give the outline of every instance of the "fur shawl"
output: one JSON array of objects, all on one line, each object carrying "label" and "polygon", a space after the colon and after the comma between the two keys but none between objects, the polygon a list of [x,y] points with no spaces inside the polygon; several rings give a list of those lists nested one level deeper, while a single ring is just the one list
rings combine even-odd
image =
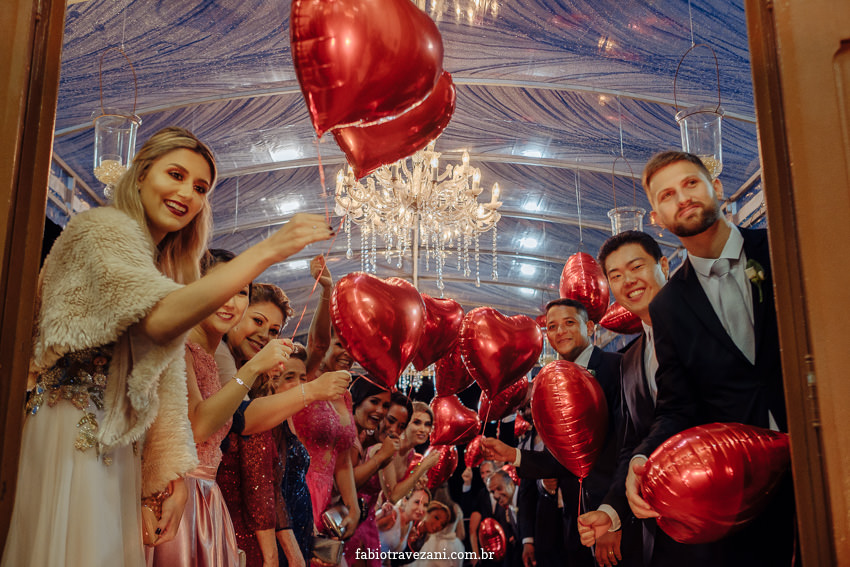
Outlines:
[{"label": "fur shawl", "polygon": [[157,345],[142,334],[137,325],[163,297],[182,286],[160,273],[155,264],[155,251],[148,236],[136,221],[114,207],[103,207],[84,212],[72,218],[54,245],[42,269],[31,373],[38,373],[50,368],[63,354],[115,342],[105,394],[105,409],[97,432],[101,452],[142,439],[147,431],[143,455],[143,495],[163,490],[169,481],[193,469],[198,463],[188,416],[187,390],[182,336],[165,345]]}]

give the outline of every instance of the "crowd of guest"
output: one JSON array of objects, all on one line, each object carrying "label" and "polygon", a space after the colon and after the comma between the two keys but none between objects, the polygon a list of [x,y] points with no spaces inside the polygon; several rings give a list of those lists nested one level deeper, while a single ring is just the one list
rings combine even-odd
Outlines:
[{"label": "crowd of guest", "polygon": [[[305,346],[282,337],[293,309],[280,287],[252,281],[269,266],[334,233],[321,216],[297,215],[276,233],[240,254],[204,249],[210,226],[208,193],[215,184],[216,168],[211,152],[188,131],[168,127],[148,140],[115,188],[115,204],[73,218],[48,258],[42,275],[30,394],[14,514],[2,565],[129,565],[257,567],[319,565],[513,566],[674,565],[780,565],[794,554],[783,545],[772,545],[768,564],[743,549],[747,542],[790,532],[788,485],[766,514],[740,533],[712,545],[682,545],[669,538],[653,524],[654,511],[639,495],[645,457],[672,433],[709,419],[785,428],[784,406],[775,383],[752,375],[730,387],[702,368],[709,361],[683,355],[681,306],[660,307],[687,281],[688,273],[666,287],[669,266],[657,243],[645,233],[629,231],[610,238],[598,254],[616,300],[642,320],[644,332],[621,355],[594,346],[595,324],[580,301],[559,298],[546,305],[546,337],[560,358],[587,369],[604,392],[608,409],[606,438],[592,469],[581,483],[548,452],[534,424],[528,398],[517,411],[532,427],[516,439],[504,423],[482,443],[485,459],[476,469],[459,469],[450,482],[434,487],[427,473],[440,462],[440,452],[425,453],[435,417],[428,405],[391,389],[365,372],[351,372],[354,361],[330,323],[329,302],[334,280],[321,255],[309,264],[319,290]],[[681,237],[692,256],[685,269],[703,275],[703,258],[762,258],[763,235],[740,231],[716,215],[717,186],[698,161],[678,152],[650,163],[643,181],[660,222]],[[772,334],[753,347],[753,325],[726,366],[745,377],[748,364],[766,375],[779,369],[774,350],[775,317],[762,311],[758,330]],[[482,541],[482,526],[495,520],[505,534],[502,559],[491,559],[492,541]],[[705,308],[729,301],[715,290]],[[691,203],[684,213],[669,200]],[[719,347],[711,347],[710,358],[722,358]],[[711,396],[696,396],[714,385]],[[718,328],[732,326],[721,317]]]}]

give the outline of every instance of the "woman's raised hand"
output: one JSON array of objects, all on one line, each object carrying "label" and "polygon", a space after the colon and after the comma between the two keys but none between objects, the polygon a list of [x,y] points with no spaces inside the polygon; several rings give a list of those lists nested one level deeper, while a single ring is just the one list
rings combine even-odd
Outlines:
[{"label": "woman's raised hand", "polygon": [[350,383],[351,377],[350,373],[346,371],[336,371],[332,372],[327,372],[305,385],[305,388],[310,387],[316,400],[333,400],[343,395],[344,391],[348,389]]},{"label": "woman's raised hand", "polygon": [[311,243],[329,239],[335,235],[333,227],[329,226],[323,216],[315,214],[303,213],[296,214],[275,233],[263,242],[271,246],[276,257],[276,261],[281,261],[295,254]]},{"label": "woman's raised hand", "polygon": [[333,279],[326,264],[325,258],[321,255],[318,255],[311,260],[310,265],[310,271],[313,278],[318,280],[320,285],[323,287],[328,288],[333,286]]},{"label": "woman's raised hand", "polygon": [[257,354],[246,363],[246,366],[250,365],[252,371],[258,374],[267,372],[284,363],[289,357],[293,349],[293,345],[291,339],[271,339]]}]

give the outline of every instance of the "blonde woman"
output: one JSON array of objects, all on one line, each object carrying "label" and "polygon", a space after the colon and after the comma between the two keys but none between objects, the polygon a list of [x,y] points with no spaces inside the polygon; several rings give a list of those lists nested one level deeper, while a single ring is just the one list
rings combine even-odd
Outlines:
[{"label": "blonde woman", "polygon": [[156,518],[148,537],[151,544],[169,541],[177,530],[187,497],[182,477],[198,464],[188,412],[183,342],[186,332],[220,307],[262,271],[316,241],[331,238],[332,230],[318,215],[296,215],[278,231],[219,269],[199,279],[199,260],[206,249],[211,215],[208,198],[216,179],[216,166],[211,151],[193,135],[182,128],[167,128],[154,134],[139,150],[127,172],[116,182],[114,203],[76,215],[56,241],[40,275],[39,303],[34,335],[28,415],[24,425],[15,504],[2,567],[85,565],[89,567],[144,565],[141,496]]}]

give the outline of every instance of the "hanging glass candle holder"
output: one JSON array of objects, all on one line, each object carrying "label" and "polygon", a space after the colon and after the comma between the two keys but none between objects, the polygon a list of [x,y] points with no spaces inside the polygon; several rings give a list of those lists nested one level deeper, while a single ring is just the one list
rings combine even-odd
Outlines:
[{"label": "hanging glass candle holder", "polygon": [[102,70],[104,51],[100,63],[101,108],[93,113],[92,117],[94,128],[94,155],[93,174],[100,181],[105,184],[104,193],[107,198],[111,198],[112,188],[124,172],[126,172],[135,153],[135,147],[137,132],[141,122],[141,118],[135,114],[137,91],[137,85],[135,72],[131,62],[122,49],[117,49],[127,61],[133,74],[134,88],[134,100],[132,113],[113,108],[108,108],[103,105]]},{"label": "hanging glass candle holder", "polygon": [[719,65],[714,51],[708,44],[695,44],[688,49],[682,57],[677,68],[673,86],[674,104],[678,109],[676,94],[676,81],[682,62],[689,52],[696,47],[702,46],[708,48],[714,57],[717,81],[717,105],[702,105],[687,107],[677,113],[675,118],[680,127],[682,149],[699,157],[714,180],[719,176],[723,168],[722,153],[721,127],[723,112],[721,107]]},{"label": "hanging glass candle holder", "polygon": [[[637,193],[635,177],[630,164],[624,156],[618,156],[612,165],[612,190],[614,206],[607,214],[611,222],[612,236],[628,230],[643,231],[643,218],[645,214],[645,209],[637,206]],[[615,167],[618,159],[623,159],[628,167],[630,172],[633,185],[633,206],[617,206],[616,197],[615,178]]]}]

